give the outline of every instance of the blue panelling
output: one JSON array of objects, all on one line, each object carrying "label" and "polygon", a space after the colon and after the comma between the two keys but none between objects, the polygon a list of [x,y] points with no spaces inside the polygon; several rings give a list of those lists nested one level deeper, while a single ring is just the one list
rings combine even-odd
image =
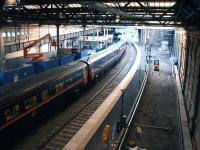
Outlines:
[{"label": "blue panelling", "polygon": [[[92,51],[90,50],[81,50],[83,51],[79,52],[74,51],[72,52],[74,57],[74,60],[80,59],[81,58],[86,57],[90,54],[91,54]],[[93,52],[94,52],[94,51],[93,50]]]},{"label": "blue panelling", "polygon": [[18,50],[20,50],[20,44],[16,44],[17,51]]},{"label": "blue panelling", "polygon": [[11,51],[11,52],[15,52],[16,50],[17,49],[15,43],[14,45],[10,45]]},{"label": "blue panelling", "polygon": [[44,71],[58,66],[59,65],[58,60],[57,58],[49,61],[39,62],[33,62],[34,69],[34,73],[39,73]]},{"label": "blue panelling", "polygon": [[0,72],[0,86],[4,85],[3,84],[3,74],[4,73]]},{"label": "blue panelling", "polygon": [[19,69],[19,78],[20,80],[25,78],[34,74],[33,67],[32,65],[24,67],[23,67]]},{"label": "blue panelling", "polygon": [[58,66],[58,59],[54,59],[50,61],[46,61],[46,69],[50,69]]},{"label": "blue panelling", "polygon": [[59,60],[59,65],[63,65],[74,61],[73,55],[69,55],[69,56],[60,57]]},{"label": "blue panelling", "polygon": [[33,73],[33,67],[32,65],[28,65],[25,67],[23,67],[7,71],[0,74],[0,85],[8,85],[23,79],[27,77],[32,75]]},{"label": "blue panelling", "polygon": [[22,57],[17,57],[15,58],[7,59],[5,63],[6,69],[5,67],[5,71],[11,70],[22,67],[24,63],[24,58]]},{"label": "blue panelling", "polygon": [[18,79],[18,75],[16,71],[17,70],[12,70],[14,71],[8,71],[3,73],[3,85],[8,85],[14,82],[14,76],[16,81]]},{"label": "blue panelling", "polygon": [[34,73],[39,73],[44,71],[44,68],[42,64],[40,63],[42,62],[32,62],[34,70]]},{"label": "blue panelling", "polygon": [[88,56],[88,51],[86,50],[82,51],[81,52],[81,58]]},{"label": "blue panelling", "polygon": [[6,54],[12,52],[10,50],[10,46],[6,46],[5,45],[4,50]]},{"label": "blue panelling", "polygon": [[76,52],[72,52],[74,59],[75,60],[77,60],[81,58],[80,53]]}]

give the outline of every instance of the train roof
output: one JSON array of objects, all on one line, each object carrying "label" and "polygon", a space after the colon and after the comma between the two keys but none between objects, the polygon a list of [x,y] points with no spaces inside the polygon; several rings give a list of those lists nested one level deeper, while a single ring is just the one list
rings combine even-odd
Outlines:
[{"label": "train roof", "polygon": [[[93,62],[103,57],[116,50],[124,44],[127,42],[124,41],[121,41],[117,42],[118,43],[112,45],[105,49],[96,53],[94,53],[94,54],[89,56],[89,60],[87,57],[88,60],[88,63]],[[86,59],[85,60],[86,62]]]},{"label": "train roof", "polygon": [[[69,74],[78,69],[86,65],[84,63],[79,61],[77,61],[61,66],[48,70],[38,74],[33,75],[17,82],[10,85],[6,86],[0,88],[0,103],[5,99],[6,99],[15,95],[20,94],[35,88],[47,82],[62,78],[63,75]],[[67,73],[66,71],[67,69]]]}]

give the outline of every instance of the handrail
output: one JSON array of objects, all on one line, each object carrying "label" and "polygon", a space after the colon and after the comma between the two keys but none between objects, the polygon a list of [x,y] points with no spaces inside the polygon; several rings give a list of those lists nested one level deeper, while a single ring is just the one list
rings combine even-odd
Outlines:
[{"label": "handrail", "polygon": [[108,115],[111,111],[115,105],[120,99],[122,95],[122,89],[126,89],[133,78],[141,62],[141,52],[135,44],[133,42],[134,47],[136,48],[137,54],[135,61],[133,65],[129,71],[126,76],[122,81],[112,92],[105,100],[88,120],[81,128],[71,140],[64,146],[63,150],[67,150],[72,149],[74,150],[79,149],[84,149],[84,148],[98,129],[104,120]]},{"label": "handrail", "polygon": [[142,95],[147,81],[149,72],[149,66],[148,64],[146,69],[145,67],[145,74],[142,84],[142,86],[141,86],[136,98],[135,103],[132,107],[130,113],[128,114],[130,114],[127,119],[128,119],[128,122],[126,127],[123,132],[122,137],[121,136],[120,141],[117,147],[118,150],[120,150],[122,148],[124,141],[126,137],[132,121],[134,117],[138,106]]}]

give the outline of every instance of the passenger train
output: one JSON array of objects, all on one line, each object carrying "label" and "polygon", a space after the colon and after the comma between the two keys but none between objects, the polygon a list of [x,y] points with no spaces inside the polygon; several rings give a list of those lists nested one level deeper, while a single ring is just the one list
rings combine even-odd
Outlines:
[{"label": "passenger train", "polygon": [[32,76],[8,86],[0,88],[0,148],[3,147],[28,129],[32,127],[37,123],[45,118],[45,117],[61,107],[71,103],[69,97],[73,97],[77,92],[83,89],[87,88],[93,84],[110,68],[118,61],[120,60],[126,49],[127,43],[125,42],[118,42],[118,43],[109,47],[109,48],[94,54],[85,59],[82,59],[69,64],[58,67]]}]

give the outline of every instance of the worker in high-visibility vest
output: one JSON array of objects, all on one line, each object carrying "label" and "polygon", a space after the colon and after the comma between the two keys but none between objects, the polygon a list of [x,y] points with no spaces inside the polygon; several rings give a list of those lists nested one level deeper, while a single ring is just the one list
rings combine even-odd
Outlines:
[{"label": "worker in high-visibility vest", "polygon": [[103,130],[103,133],[102,140],[105,144],[109,144],[110,140],[110,129],[111,129],[110,125],[106,125]]}]

